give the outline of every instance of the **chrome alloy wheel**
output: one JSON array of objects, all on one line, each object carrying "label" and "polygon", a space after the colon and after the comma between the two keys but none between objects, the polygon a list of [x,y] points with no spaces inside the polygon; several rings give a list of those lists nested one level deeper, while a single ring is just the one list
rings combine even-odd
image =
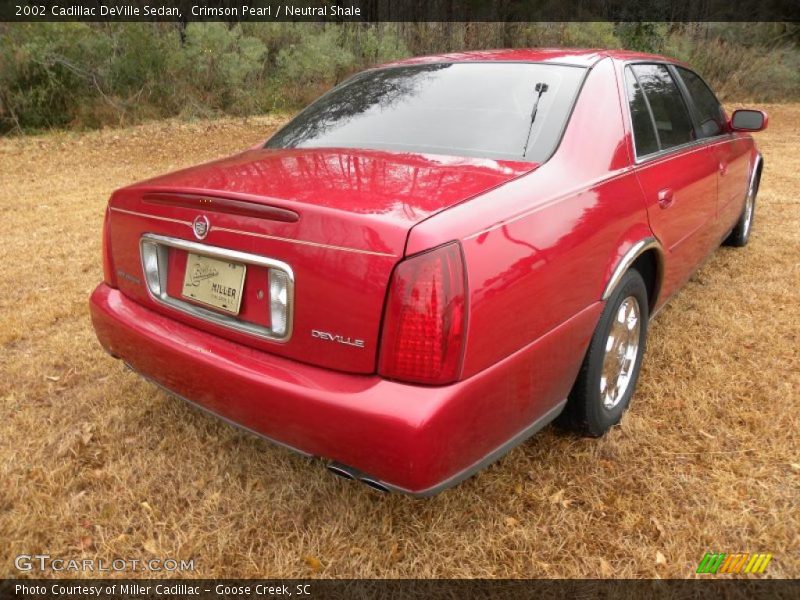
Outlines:
[{"label": "chrome alloy wheel", "polygon": [[754,209],[754,202],[755,194],[752,189],[748,194],[746,198],[745,205],[745,209],[743,228],[743,237],[746,239],[749,233],[751,227]]},{"label": "chrome alloy wheel", "polygon": [[604,408],[610,410],[616,407],[624,396],[630,384],[639,351],[641,324],[641,312],[638,300],[633,296],[628,296],[622,301],[613,321],[606,341],[604,358],[600,382],[600,394]]}]

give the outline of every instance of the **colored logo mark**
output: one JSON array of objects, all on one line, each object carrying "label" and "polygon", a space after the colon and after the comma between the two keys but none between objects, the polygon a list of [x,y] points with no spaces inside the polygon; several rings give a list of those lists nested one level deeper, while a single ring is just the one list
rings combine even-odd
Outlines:
[{"label": "colored logo mark", "polygon": [[704,574],[743,573],[763,573],[771,559],[773,555],[770,553],[738,553],[734,554],[718,553],[706,553],[698,566],[696,573]]}]

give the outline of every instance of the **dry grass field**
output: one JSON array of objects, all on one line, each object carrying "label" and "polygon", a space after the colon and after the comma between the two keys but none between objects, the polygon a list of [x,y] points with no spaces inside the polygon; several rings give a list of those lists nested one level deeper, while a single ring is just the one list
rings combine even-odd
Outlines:
[{"label": "dry grass field", "polygon": [[107,356],[96,342],[88,317],[87,298],[101,278],[100,233],[105,201],[114,188],[145,177],[234,152],[266,137],[279,121],[266,119],[155,123],[119,130],[0,139],[0,498],[0,577],[16,576],[15,555],[38,553],[70,558],[195,558],[197,577],[691,577],[705,551],[774,553],[766,576],[800,577],[800,158],[800,105],[770,105],[771,129],[757,136],[766,160],[751,245],[743,250],[721,248],[655,319],[638,391],[623,423],[603,439],[588,441],[548,428],[473,479],[429,501],[382,494],[329,475],[321,462],[299,457],[197,411],[159,391]]}]

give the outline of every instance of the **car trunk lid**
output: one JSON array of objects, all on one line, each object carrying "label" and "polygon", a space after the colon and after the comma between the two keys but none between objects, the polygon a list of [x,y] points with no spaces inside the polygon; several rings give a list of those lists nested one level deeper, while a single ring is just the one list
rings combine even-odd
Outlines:
[{"label": "car trunk lid", "polygon": [[[176,319],[246,345],[324,367],[359,373],[373,373],[384,299],[392,268],[402,258],[409,229],[422,220],[530,171],[537,165],[529,163],[344,149],[292,150],[255,150],[142,182],[115,192],[110,203],[111,252],[118,285],[126,295]],[[290,277],[288,326],[282,335],[274,335],[281,317],[274,310],[277,279]],[[153,261],[163,281],[148,280],[148,251],[157,253]]]}]

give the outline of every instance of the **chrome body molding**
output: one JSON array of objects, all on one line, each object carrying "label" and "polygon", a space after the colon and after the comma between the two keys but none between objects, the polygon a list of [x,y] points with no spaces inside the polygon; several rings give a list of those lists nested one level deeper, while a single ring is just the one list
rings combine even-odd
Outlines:
[{"label": "chrome body molding", "polygon": [[[347,247],[295,239],[272,235],[217,226],[209,224],[205,237],[212,231],[217,231],[278,241],[296,244],[367,255],[380,256],[395,258],[396,254]],[[194,222],[133,211],[110,206],[111,211],[147,219],[169,222],[184,225],[188,227],[194,232]]]},{"label": "chrome body molding", "polygon": [[602,293],[601,300],[607,300],[627,270],[641,254],[651,249],[656,249],[663,259],[663,249],[660,243],[655,237],[649,237],[636,242],[626,253],[622,258],[613,272]]},{"label": "chrome body molding", "polygon": [[[262,256],[154,234],[144,234],[140,240],[140,256],[147,289],[151,297],[158,303],[211,323],[263,339],[281,343],[285,343],[291,338],[293,323],[294,289],[294,273],[289,265],[281,261]],[[201,307],[168,295],[167,290],[168,262],[168,248],[173,248],[222,260],[254,265],[267,268],[271,274],[277,271],[285,282],[285,327],[281,332],[259,325],[242,321],[230,316]],[[272,294],[270,294],[270,311],[272,311]]]}]

